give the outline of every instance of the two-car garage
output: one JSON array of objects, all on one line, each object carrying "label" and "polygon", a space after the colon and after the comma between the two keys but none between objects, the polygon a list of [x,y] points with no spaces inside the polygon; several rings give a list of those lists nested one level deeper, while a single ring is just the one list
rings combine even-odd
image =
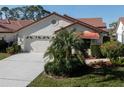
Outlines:
[{"label": "two-car garage", "polygon": [[24,44],[25,42],[24,46],[24,50],[27,52],[43,52],[44,53],[47,49],[50,44],[49,40],[52,38],[49,36],[27,36],[26,38],[25,36],[25,40]]}]

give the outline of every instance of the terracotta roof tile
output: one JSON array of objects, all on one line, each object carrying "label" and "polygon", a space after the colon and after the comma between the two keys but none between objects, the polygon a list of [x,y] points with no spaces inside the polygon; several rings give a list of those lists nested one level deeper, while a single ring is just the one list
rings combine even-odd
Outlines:
[{"label": "terracotta roof tile", "polygon": [[90,31],[82,31],[84,32],[80,32],[76,33],[78,32],[75,33],[81,38],[88,39],[99,39],[100,37],[101,36],[97,33],[93,31],[92,32]]},{"label": "terracotta roof tile", "polygon": [[10,21],[6,20],[0,20],[0,32],[2,33],[11,32],[15,32],[19,29],[23,27],[32,23],[33,22],[35,21],[31,20],[17,20],[19,21],[9,20]]},{"label": "terracotta roof tile", "polygon": [[[106,24],[103,22],[102,18],[80,18],[80,19],[76,19],[67,15],[64,15],[65,18],[69,19],[69,20],[72,20],[73,22],[81,22],[83,24],[89,25],[91,27],[92,26],[92,27],[100,30],[100,29],[106,32],[107,30],[106,29],[107,27],[106,27]],[[97,19],[97,21],[92,21]],[[100,19],[98,22],[98,19]],[[91,19],[92,19],[92,20]],[[101,20],[101,21],[100,20]],[[98,25],[99,25],[99,26]]]},{"label": "terracotta roof tile", "polygon": [[94,26],[99,28],[104,29],[106,28],[106,24],[104,23],[102,18],[79,18],[81,19],[77,19],[79,20],[86,23]]}]

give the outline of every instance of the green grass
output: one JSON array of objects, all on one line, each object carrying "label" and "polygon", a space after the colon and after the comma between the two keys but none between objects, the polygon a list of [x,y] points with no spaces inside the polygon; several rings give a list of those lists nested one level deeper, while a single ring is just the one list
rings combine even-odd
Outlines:
[{"label": "green grass", "polygon": [[0,60],[1,60],[10,56],[10,54],[4,53],[0,53]]},{"label": "green grass", "polygon": [[124,67],[117,67],[119,68],[115,68],[109,71],[108,70],[106,74],[102,72],[100,72],[101,70],[94,72],[90,74],[84,75],[79,77],[67,78],[60,78],[58,79],[54,77],[47,76],[47,75],[43,73],[41,74],[27,86],[30,87],[124,87]]}]

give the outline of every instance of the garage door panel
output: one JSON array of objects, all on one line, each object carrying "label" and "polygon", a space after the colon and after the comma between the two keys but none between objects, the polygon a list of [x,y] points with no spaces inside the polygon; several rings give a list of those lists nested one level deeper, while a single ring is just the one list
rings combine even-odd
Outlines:
[{"label": "garage door panel", "polygon": [[49,45],[49,42],[47,41],[36,41],[31,43],[32,51],[33,52],[45,52]]},{"label": "garage door panel", "polygon": [[43,40],[39,41],[41,40],[36,40],[26,39],[25,42],[25,50],[28,52],[45,52],[47,49],[49,45],[49,41],[41,41]]}]

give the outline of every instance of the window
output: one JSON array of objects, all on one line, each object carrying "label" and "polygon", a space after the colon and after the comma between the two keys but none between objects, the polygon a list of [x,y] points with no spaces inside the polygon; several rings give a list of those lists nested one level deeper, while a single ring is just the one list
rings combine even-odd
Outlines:
[{"label": "window", "polygon": [[53,26],[57,26],[59,23],[60,22],[56,19],[54,19],[50,21]]},{"label": "window", "polygon": [[31,39],[40,40],[44,40],[42,41],[47,40],[45,41],[52,39],[52,36],[41,36],[43,35],[39,36],[34,36],[36,35],[32,36],[27,36],[26,39]]},{"label": "window", "polygon": [[56,24],[56,20],[54,18],[51,22],[52,24]]}]

